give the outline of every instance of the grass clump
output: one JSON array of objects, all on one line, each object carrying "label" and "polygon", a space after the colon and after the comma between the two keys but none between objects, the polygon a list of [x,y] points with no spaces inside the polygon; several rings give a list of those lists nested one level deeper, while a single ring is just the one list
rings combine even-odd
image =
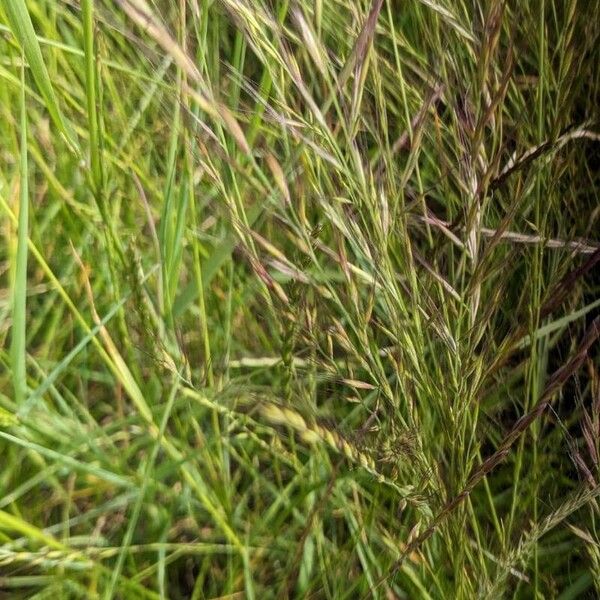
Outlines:
[{"label": "grass clump", "polygon": [[440,1],[134,0],[13,0],[0,6],[0,221],[6,243],[0,246],[0,335],[0,595],[12,598],[503,598],[592,598],[600,594],[599,476],[600,466],[599,278],[600,7],[580,1],[484,2]]}]

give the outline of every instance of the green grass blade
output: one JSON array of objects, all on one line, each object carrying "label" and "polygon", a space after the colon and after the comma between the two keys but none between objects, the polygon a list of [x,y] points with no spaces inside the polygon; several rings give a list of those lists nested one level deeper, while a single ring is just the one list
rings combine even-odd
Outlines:
[{"label": "green grass blade", "polygon": [[24,67],[22,67],[20,138],[20,191],[16,263],[12,305],[13,315],[11,353],[15,399],[18,406],[24,402],[26,394],[26,313],[28,238],[28,171],[27,148],[27,119],[25,97]]},{"label": "green grass blade", "polygon": [[72,131],[65,120],[59,107],[53,87],[42,54],[25,0],[12,0],[3,3],[12,31],[21,46],[27,60],[31,72],[44,99],[49,113],[55,125],[71,149],[77,149],[77,144]]},{"label": "green grass blade", "polygon": [[93,29],[94,5],[93,0],[83,0],[82,5],[83,26],[84,34],[85,69],[86,95],[86,102],[88,122],[90,153],[90,162],[92,178],[96,195],[100,195],[102,191],[102,167],[100,147],[100,134],[96,104],[97,100],[96,87],[96,67],[94,51],[94,33]]}]

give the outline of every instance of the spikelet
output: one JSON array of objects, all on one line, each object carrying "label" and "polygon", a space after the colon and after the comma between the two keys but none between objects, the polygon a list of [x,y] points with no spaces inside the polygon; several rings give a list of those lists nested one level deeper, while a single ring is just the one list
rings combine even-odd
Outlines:
[{"label": "spikelet", "polygon": [[352,462],[360,465],[380,480],[384,477],[377,472],[375,462],[373,458],[360,450],[349,442],[337,432],[316,423],[308,423],[303,416],[291,408],[279,406],[273,403],[266,402],[261,405],[260,411],[263,417],[275,425],[288,425],[298,432],[305,443],[309,444],[324,443],[337,452],[343,455]]},{"label": "spikelet", "polygon": [[39,566],[48,568],[59,567],[81,570],[92,568],[93,564],[90,560],[84,557],[80,551],[66,551],[47,548],[43,548],[39,551],[35,552],[23,551],[17,552],[6,549],[0,549],[0,567],[4,567],[18,563],[25,563],[31,567]]}]

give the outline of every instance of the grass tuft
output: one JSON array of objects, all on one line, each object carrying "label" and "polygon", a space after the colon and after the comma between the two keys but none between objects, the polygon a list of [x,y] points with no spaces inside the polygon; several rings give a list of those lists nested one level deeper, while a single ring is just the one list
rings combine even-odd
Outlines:
[{"label": "grass tuft", "polygon": [[177,0],[13,0],[0,4],[0,165],[0,301],[0,598],[379,598],[383,599],[592,598],[600,595],[599,485],[600,481],[600,201],[600,4],[573,0],[486,0],[333,0]]}]

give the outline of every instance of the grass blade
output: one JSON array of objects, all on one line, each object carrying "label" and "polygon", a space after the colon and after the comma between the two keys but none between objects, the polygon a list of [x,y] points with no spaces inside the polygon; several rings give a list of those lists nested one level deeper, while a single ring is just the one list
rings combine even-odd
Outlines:
[{"label": "grass blade", "polygon": [[12,0],[3,3],[12,31],[21,46],[27,60],[31,72],[44,99],[49,113],[55,125],[64,139],[72,150],[77,150],[77,144],[71,128],[67,124],[60,110],[41,50],[25,0]]},{"label": "grass blade", "polygon": [[22,66],[21,78],[20,161],[20,183],[17,250],[12,305],[13,315],[11,349],[11,358],[13,373],[13,383],[16,403],[20,405],[25,401],[26,391],[26,311],[28,240],[28,171],[27,148],[27,118],[25,100],[24,66]]}]

